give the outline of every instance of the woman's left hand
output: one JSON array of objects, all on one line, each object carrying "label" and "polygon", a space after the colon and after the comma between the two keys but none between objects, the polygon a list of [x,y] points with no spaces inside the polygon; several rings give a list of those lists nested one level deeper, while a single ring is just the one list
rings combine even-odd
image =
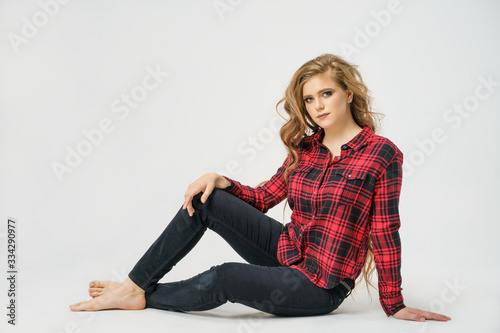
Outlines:
[{"label": "woman's left hand", "polygon": [[413,308],[405,307],[397,312],[397,313],[393,315],[394,318],[404,320],[411,320],[416,321],[423,322],[427,319],[441,321],[447,321],[452,319],[450,317],[440,314]]}]

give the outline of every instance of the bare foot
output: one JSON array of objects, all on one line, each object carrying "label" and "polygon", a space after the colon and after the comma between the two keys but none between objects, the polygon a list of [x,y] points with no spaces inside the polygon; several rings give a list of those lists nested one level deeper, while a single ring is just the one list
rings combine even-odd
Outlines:
[{"label": "bare foot", "polygon": [[89,283],[89,287],[88,291],[90,296],[93,298],[100,296],[101,296],[105,293],[118,288],[121,284],[121,283],[113,281],[98,281],[94,280]]},{"label": "bare foot", "polygon": [[104,282],[96,281],[92,281],[89,285],[89,294],[94,298],[91,300],[82,302],[71,305],[70,308],[73,311],[97,311],[107,309],[116,309],[135,310],[144,309],[146,305],[145,292],[128,278],[122,283],[115,283],[111,281]]}]

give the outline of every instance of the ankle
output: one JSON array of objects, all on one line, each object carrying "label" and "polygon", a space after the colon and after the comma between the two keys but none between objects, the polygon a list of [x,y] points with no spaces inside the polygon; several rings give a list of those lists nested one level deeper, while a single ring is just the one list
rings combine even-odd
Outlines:
[{"label": "ankle", "polygon": [[145,293],[145,291],[134,283],[131,279],[127,277],[122,283],[121,286],[122,287],[128,291],[129,291],[136,294],[139,293]]}]

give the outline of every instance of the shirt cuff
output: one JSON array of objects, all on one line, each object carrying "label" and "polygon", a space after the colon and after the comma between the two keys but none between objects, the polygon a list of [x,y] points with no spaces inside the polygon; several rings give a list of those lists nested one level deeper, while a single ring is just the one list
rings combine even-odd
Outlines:
[{"label": "shirt cuff", "polygon": [[402,309],[406,307],[407,306],[403,304],[402,306],[398,307],[392,311],[394,316],[394,314],[395,314]]},{"label": "shirt cuff", "polygon": [[405,307],[406,307],[404,303],[403,296],[401,295],[397,297],[389,300],[381,300],[381,305],[383,309],[387,316],[389,316],[393,315],[400,310]]},{"label": "shirt cuff", "polygon": [[226,179],[230,182],[230,185],[221,189],[227,192],[236,196],[241,192],[241,190],[237,183],[229,177],[223,176]]}]

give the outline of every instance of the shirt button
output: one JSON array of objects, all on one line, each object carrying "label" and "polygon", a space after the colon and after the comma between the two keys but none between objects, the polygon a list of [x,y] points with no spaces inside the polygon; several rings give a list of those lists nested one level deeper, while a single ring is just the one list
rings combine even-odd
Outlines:
[{"label": "shirt button", "polygon": [[348,177],[349,179],[351,176],[351,174],[349,174]]},{"label": "shirt button", "polygon": [[316,193],[314,190],[313,194],[315,195]]},{"label": "shirt button", "polygon": [[347,145],[346,146],[345,144],[341,146],[342,151],[343,150],[346,150],[348,148]]}]

